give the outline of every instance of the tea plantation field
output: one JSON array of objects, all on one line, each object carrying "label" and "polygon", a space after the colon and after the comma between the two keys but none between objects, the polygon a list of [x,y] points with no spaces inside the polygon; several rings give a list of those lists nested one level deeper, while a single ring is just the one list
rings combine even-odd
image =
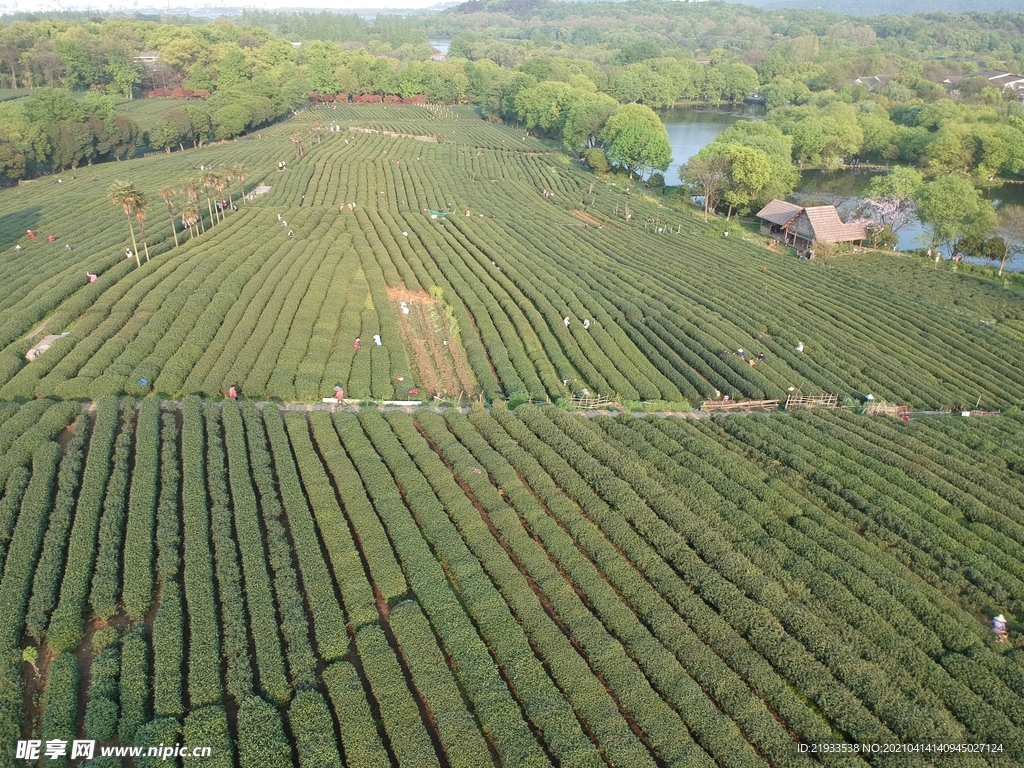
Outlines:
[{"label": "tea plantation field", "polygon": [[[1024,291],[1019,283],[1001,283],[887,255],[859,255],[819,264],[802,263],[743,239],[741,229],[723,239],[723,222],[706,224],[642,196],[625,181],[597,180],[566,157],[508,127],[488,125],[467,108],[365,105],[311,111],[246,140],[86,169],[0,192],[0,284],[0,400],[43,397],[94,399],[107,395],[215,396],[234,384],[248,398],[314,402],[340,385],[353,397],[378,399],[464,395],[549,401],[586,392],[626,401],[785,397],[786,392],[859,394],[936,409],[977,403],[1002,408],[1023,401]],[[263,182],[271,189],[215,223],[202,196],[203,233],[174,247],[168,210],[156,193],[207,166],[226,167],[246,166],[246,191]],[[131,180],[154,202],[145,221],[150,260],[139,269],[123,256],[130,243],[126,217],[104,195],[114,178]],[[23,355],[42,335],[67,333],[43,356],[29,364]],[[755,368],[724,349],[766,356]],[[170,201],[179,231],[183,194]],[[293,135],[307,154],[297,161]],[[239,193],[238,183],[213,195]]]},{"label": "tea plantation field", "polygon": [[[1023,287],[905,258],[873,254],[809,264],[774,252],[734,223],[704,223],[619,179],[598,179],[541,142],[461,108],[378,105],[312,110],[245,140],[82,169],[0,192],[0,768],[29,765],[243,768],[583,768],[1013,766],[1024,764],[1024,333]],[[1004,411],[994,418],[920,417],[907,422],[839,410],[696,418],[571,413],[550,403],[586,393],[681,408],[708,398],[783,398],[792,392],[881,398],[925,409],[985,406]],[[125,213],[106,196],[115,179],[132,181],[151,199],[137,267]],[[341,386],[350,400],[474,403],[470,408],[311,407]],[[97,743],[92,760],[46,759],[46,746],[79,738]],[[186,196],[181,185],[209,169],[232,169],[232,184]],[[146,756],[156,744],[210,748],[208,758]],[[986,624],[998,612],[1008,617],[1009,639],[1000,642]],[[16,744],[39,740],[39,761],[17,759]],[[58,338],[31,363],[24,356],[45,335]],[[192,231],[180,225],[188,205],[204,214]],[[217,216],[211,198],[230,198],[239,208]],[[141,748],[130,761],[102,750]]]},{"label": "tea plantation field", "polygon": [[[602,766],[1019,765],[1024,758],[1024,686],[1017,640],[997,644],[983,621],[996,610],[1020,617],[1024,592],[1024,432],[1020,418],[902,423],[838,413],[698,420],[629,417],[584,419],[551,407],[437,412],[296,412],[188,398],[175,407],[105,397],[86,415],[76,404],[42,401],[0,408],[0,564],[1,740],[90,738],[102,745],[210,745],[214,766]],[[931,751],[904,754],[800,753],[798,744],[929,744]],[[997,745],[991,753],[938,753],[939,745]],[[40,647],[35,667],[15,663],[23,646]]]}]

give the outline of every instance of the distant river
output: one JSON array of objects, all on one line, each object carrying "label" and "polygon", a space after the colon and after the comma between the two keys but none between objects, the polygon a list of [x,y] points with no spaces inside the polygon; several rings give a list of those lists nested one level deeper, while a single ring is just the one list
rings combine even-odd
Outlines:
[{"label": "distant river", "polygon": [[447,54],[449,50],[452,41],[451,38],[433,38],[428,41],[433,48],[443,54]]}]

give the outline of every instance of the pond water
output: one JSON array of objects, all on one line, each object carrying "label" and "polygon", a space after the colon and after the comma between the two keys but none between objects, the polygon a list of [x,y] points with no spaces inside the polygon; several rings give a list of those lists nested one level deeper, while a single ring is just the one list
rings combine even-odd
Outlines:
[{"label": "pond water", "polygon": [[427,41],[433,48],[441,53],[446,54],[448,53],[452,39],[450,38],[432,38]]},{"label": "pond water", "polygon": [[765,110],[763,106],[752,104],[741,104],[732,108],[726,107],[718,108],[676,107],[658,111],[667,132],[673,159],[665,175],[666,184],[672,186],[679,185],[678,168],[732,124],[742,119],[759,119],[764,116]]},{"label": "pond water", "polygon": [[[665,175],[666,184],[672,186],[679,185],[678,168],[732,124],[742,119],[761,119],[766,112],[762,105],[744,104],[731,108],[701,108],[689,106],[661,110],[659,114],[666,129],[674,158]],[[790,200],[802,204],[834,204],[844,220],[848,220],[863,200],[863,196],[874,174],[865,170],[850,169],[827,172],[819,170],[806,170],[801,172],[800,181]],[[927,228],[915,217],[897,233],[899,250],[908,250],[925,247],[921,239]],[[997,207],[1005,202],[1024,206],[1024,185],[1004,185],[982,193],[986,198],[995,201]],[[1024,272],[1024,256],[1018,256],[1007,262],[1007,269]]]}]

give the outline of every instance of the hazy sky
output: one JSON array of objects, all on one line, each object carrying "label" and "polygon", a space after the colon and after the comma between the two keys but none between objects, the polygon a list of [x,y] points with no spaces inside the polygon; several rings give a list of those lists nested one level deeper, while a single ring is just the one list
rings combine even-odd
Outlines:
[{"label": "hazy sky", "polygon": [[0,12],[35,12],[53,10],[80,10],[85,9],[133,11],[138,10],[194,10],[231,7],[259,8],[263,9],[288,8],[343,10],[358,10],[364,13],[372,13],[374,9],[417,8],[427,8],[438,4],[438,0],[242,0],[235,2],[220,0],[213,2],[206,0],[0,0]]}]

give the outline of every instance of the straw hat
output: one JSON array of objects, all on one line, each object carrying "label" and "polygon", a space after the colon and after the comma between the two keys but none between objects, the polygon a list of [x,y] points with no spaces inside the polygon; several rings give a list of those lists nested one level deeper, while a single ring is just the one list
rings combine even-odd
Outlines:
[{"label": "straw hat", "polygon": [[995,617],[995,621],[1005,622],[1005,617],[1001,614]]}]

